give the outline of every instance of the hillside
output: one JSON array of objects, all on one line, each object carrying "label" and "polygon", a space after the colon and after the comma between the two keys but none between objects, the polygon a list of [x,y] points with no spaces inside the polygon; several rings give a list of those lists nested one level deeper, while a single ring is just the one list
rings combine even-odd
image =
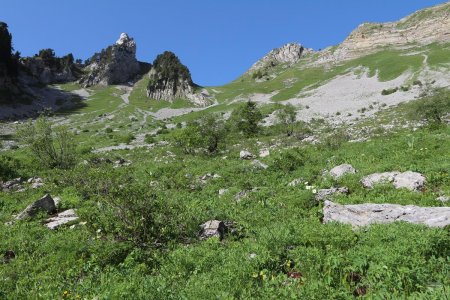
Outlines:
[{"label": "hillside", "polygon": [[[136,60],[137,41],[125,34],[83,63],[70,56],[57,57],[47,50],[32,58],[17,58],[18,72],[14,77],[4,66],[12,61],[0,61],[0,96],[8,94],[8,101],[0,102],[0,299],[446,299],[450,297],[450,142],[450,67],[449,2],[417,12],[395,23],[361,25],[340,44],[318,52],[293,42],[270,51],[233,82],[222,86],[202,87],[193,82],[189,68],[173,52],[163,52],[150,64]],[[20,94],[31,98],[17,101]]]}]

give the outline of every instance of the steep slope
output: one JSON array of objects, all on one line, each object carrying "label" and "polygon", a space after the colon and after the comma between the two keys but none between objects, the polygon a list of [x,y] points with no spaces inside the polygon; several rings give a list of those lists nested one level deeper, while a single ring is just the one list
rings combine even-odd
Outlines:
[{"label": "steep slope", "polygon": [[357,28],[335,49],[328,49],[322,52],[318,61],[319,63],[332,62],[339,62],[356,58],[375,52],[384,47],[394,47],[399,48],[410,47],[420,45],[426,45],[437,42],[442,43],[450,42],[450,1],[441,5],[421,10],[396,22],[386,23],[364,23]]}]

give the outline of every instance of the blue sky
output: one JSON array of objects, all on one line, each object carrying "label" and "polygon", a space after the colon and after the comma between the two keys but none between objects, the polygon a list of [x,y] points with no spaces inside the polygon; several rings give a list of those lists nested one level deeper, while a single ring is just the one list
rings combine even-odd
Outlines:
[{"label": "blue sky", "polygon": [[139,60],[152,62],[156,55],[166,50],[174,51],[191,71],[194,81],[201,85],[220,85],[235,79],[267,52],[288,42],[297,42],[316,50],[340,43],[359,23],[370,21],[377,22],[395,21],[419,9],[446,2],[430,0],[230,0],[89,0],[58,0],[27,0],[1,0],[0,19],[8,24],[13,36],[14,47],[25,56],[33,55],[43,48],[53,48],[58,56],[72,52],[76,58],[86,59],[96,52],[116,41],[121,32],[126,32],[136,40],[138,48],[137,55]]}]

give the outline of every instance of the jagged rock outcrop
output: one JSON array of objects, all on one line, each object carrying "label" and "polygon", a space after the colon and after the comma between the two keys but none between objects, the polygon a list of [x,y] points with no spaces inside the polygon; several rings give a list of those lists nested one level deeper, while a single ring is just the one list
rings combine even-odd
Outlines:
[{"label": "jagged rock outcrop", "polygon": [[353,225],[354,228],[374,224],[387,224],[400,221],[417,224],[422,224],[431,227],[444,227],[450,225],[450,207],[421,207],[409,205],[405,206],[394,204],[370,204],[348,205],[342,205],[334,203],[330,201],[325,201],[323,211],[323,223],[336,222]]},{"label": "jagged rock outcrop", "polygon": [[365,55],[376,52],[382,47],[388,46],[393,47],[404,47],[410,45],[425,45],[437,42],[450,42],[450,2],[448,2],[437,6],[421,10],[396,22],[384,23],[364,23],[357,28],[335,49],[330,48],[323,51],[318,63],[330,63],[343,61],[356,58]]},{"label": "jagged rock outcrop", "polygon": [[49,214],[56,212],[56,205],[55,200],[49,195],[51,194],[46,194],[45,196],[29,205],[26,209],[19,214],[16,218],[18,220],[24,219],[30,217],[34,217],[38,212],[43,211],[47,212]]},{"label": "jagged rock outcrop", "polygon": [[63,83],[74,81],[79,78],[80,71],[78,67],[74,62],[72,53],[62,57],[56,57],[54,51],[51,49],[45,49],[33,57],[27,57],[20,60],[21,76],[32,77],[25,79],[30,83],[48,84]]},{"label": "jagged rock outcrop", "polygon": [[301,45],[297,43],[289,43],[281,47],[274,49],[261,59],[256,62],[249,70],[247,73],[253,73],[259,70],[270,68],[281,64],[285,64],[290,65],[294,64],[299,61],[302,56],[314,51],[311,49],[305,48]]},{"label": "jagged rock outcrop", "polygon": [[147,87],[147,95],[150,99],[170,101],[171,102],[177,99],[186,99],[198,105],[203,106],[207,104],[209,96],[206,91],[196,92],[197,85],[193,83],[189,69],[184,65],[181,62],[175,54],[169,51],[165,51],[164,53],[157,56],[149,73],[149,83]]},{"label": "jagged rock outcrop", "polygon": [[114,45],[112,45],[101,51],[101,53],[97,53],[88,60],[85,71],[89,73],[81,78],[80,83],[85,87],[96,85],[107,85],[125,83],[135,78],[141,71],[141,67],[136,58],[136,44],[133,38],[130,38],[126,33],[122,33]]}]

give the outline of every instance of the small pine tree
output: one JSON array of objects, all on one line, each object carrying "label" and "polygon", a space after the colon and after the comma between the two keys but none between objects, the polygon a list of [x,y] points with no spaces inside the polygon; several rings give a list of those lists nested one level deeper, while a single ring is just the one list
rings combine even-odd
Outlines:
[{"label": "small pine tree", "polygon": [[260,131],[259,122],[264,118],[261,112],[257,106],[256,102],[249,101],[234,110],[230,118],[231,125],[246,136],[248,137],[256,135]]}]

